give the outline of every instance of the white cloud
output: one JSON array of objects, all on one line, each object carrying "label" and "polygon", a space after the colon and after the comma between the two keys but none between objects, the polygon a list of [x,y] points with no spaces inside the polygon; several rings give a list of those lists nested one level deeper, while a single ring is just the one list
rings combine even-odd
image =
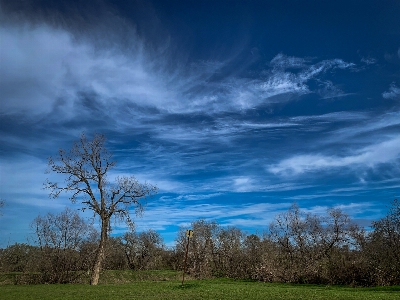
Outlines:
[{"label": "white cloud", "polygon": [[[370,202],[361,202],[359,203],[351,203],[335,205],[333,208],[339,209],[343,211],[343,212],[353,216],[365,213],[366,210],[374,210],[374,206],[376,205]],[[301,210],[305,211],[305,212],[318,215],[319,214],[326,214],[327,210],[333,207],[316,205],[317,206],[311,206],[307,208],[301,208]]]},{"label": "white cloud", "polygon": [[[68,71],[65,64],[68,64],[68,60],[74,60],[78,56],[80,58],[85,51],[84,47],[73,47],[70,35],[64,31],[52,29],[44,26],[40,27],[20,26],[22,27],[0,27],[0,34],[2,42],[0,75],[2,79],[0,82],[0,92],[2,95],[2,102],[1,111],[6,112],[19,112],[21,111],[34,113],[50,112],[58,98],[69,93],[63,81]],[[86,60],[83,56],[82,63]]]},{"label": "white cloud", "polygon": [[162,107],[177,105],[173,93],[167,87],[167,81],[154,70],[154,62],[144,55],[140,40],[136,41],[137,47],[127,55],[116,49],[100,49],[82,39],[78,42],[70,33],[64,30],[52,28],[46,25],[26,25],[0,27],[0,34],[2,38],[2,62],[0,71],[2,79],[0,90],[5,99],[2,106],[3,113],[28,112],[34,114],[50,113],[55,106],[59,105],[63,106],[63,117],[72,115],[78,108],[74,106],[84,92],[95,95],[97,101],[112,109],[120,101],[132,101],[140,105]]},{"label": "white cloud", "polygon": [[272,191],[277,191],[281,192],[282,191],[288,191],[305,189],[314,187],[316,186],[310,185],[305,185],[293,183],[280,183],[278,184],[268,185],[265,187],[265,191],[271,192]]},{"label": "white cloud", "polygon": [[300,58],[291,56],[287,56],[281,53],[280,53],[273,58],[270,63],[274,68],[286,69],[289,68],[304,68],[309,61],[308,59]]},{"label": "white cloud", "polygon": [[377,62],[378,61],[374,58],[370,57],[363,57],[361,60],[361,62],[366,63],[368,65],[376,64]]},{"label": "white cloud", "polygon": [[387,91],[382,94],[383,98],[388,99],[400,99],[400,88],[398,87],[394,84],[392,84],[389,89],[389,91]]},{"label": "white cloud", "polygon": [[321,97],[321,99],[329,99],[347,96],[350,95],[352,95],[352,93],[344,93],[341,89],[336,86],[330,81],[325,81],[321,83],[322,87],[318,89],[318,93]]},{"label": "white cloud", "polygon": [[355,154],[343,157],[335,156],[329,156],[318,154],[314,154],[298,155],[284,160],[277,164],[268,167],[268,171],[274,174],[293,175],[301,174],[307,172],[327,169],[359,166],[364,167],[372,168],[379,164],[387,163],[395,161],[400,156],[400,137],[396,137],[384,142],[366,147],[356,152]]},{"label": "white cloud", "polygon": [[[273,220],[275,214],[289,207],[291,203],[250,203],[236,204],[232,203],[222,204],[199,204],[191,205],[186,202],[184,206],[181,199],[173,198],[160,205],[149,206],[142,218],[136,220],[136,225],[139,230],[153,229],[158,230],[164,230],[169,226],[187,226],[189,223],[199,219],[216,220],[225,225],[246,225],[239,220],[246,218],[248,220],[257,220],[257,225],[267,227],[268,223]],[[249,221],[248,226],[252,225]]]},{"label": "white cloud", "polygon": [[184,200],[195,201],[208,199],[220,196],[223,193],[213,193],[209,194],[194,194],[182,195],[177,197],[177,200]]},{"label": "white cloud", "polygon": [[385,113],[379,116],[374,116],[367,113],[346,113],[341,116],[342,119],[348,121],[357,121],[353,126],[345,127],[339,129],[334,131],[328,140],[330,143],[345,140],[350,142],[355,140],[355,137],[360,136],[365,133],[373,134],[375,133],[382,134],[382,132],[387,131],[389,127],[400,126],[400,112],[391,112]]},{"label": "white cloud", "polygon": [[[306,59],[286,56],[279,54],[270,63],[274,67],[264,79],[258,79],[231,77],[216,81],[211,79],[214,74],[222,69],[229,62],[201,61],[185,69],[178,66],[172,69],[166,58],[145,50],[144,43],[133,34],[132,38],[133,49],[101,48],[92,44],[90,37],[78,39],[66,30],[53,28],[46,25],[4,25],[0,27],[0,34],[2,38],[2,60],[0,75],[3,79],[0,84],[0,91],[4,98],[1,113],[29,113],[29,115],[48,114],[57,108],[62,111],[60,118],[72,118],[76,112],[83,113],[81,102],[85,94],[90,95],[112,116],[118,113],[118,107],[122,105],[132,114],[140,113],[130,109],[127,104],[134,104],[140,107],[152,107],[166,113],[182,113],[201,112],[207,114],[250,109],[264,103],[271,101],[271,97],[288,94],[300,95],[310,92],[307,81],[330,69],[339,68],[344,69],[353,66],[339,59],[327,60],[309,66]],[[300,74],[288,72],[285,68],[301,68]],[[124,118],[118,114],[117,123],[124,124]],[[85,103],[95,107],[98,103]],[[126,125],[131,124],[133,118],[125,117],[131,119]]]}]

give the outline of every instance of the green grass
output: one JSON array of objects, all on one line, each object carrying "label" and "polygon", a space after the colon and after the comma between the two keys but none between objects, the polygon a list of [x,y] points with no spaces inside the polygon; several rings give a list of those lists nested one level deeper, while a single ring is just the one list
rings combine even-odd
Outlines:
[{"label": "green grass", "polygon": [[[37,299],[50,300],[61,299],[65,300],[74,299],[116,299],[139,299],[143,300],[152,299],[162,300],[167,299],[188,299],[192,300],[201,299],[225,299],[229,300],[240,299],[282,299],[286,300],[297,299],[367,299],[383,299],[387,300],[400,299],[400,287],[357,288],[308,285],[274,284],[237,280],[225,279],[201,280],[189,280],[181,287],[181,281],[177,279],[179,273],[167,271],[151,272],[131,272],[122,275],[118,272],[107,272],[106,277],[103,273],[103,282],[107,279],[111,282],[118,282],[112,284],[108,283],[102,283],[96,286],[78,284],[56,285],[0,285],[0,298],[9,300],[20,299]],[[127,281],[127,276],[131,276],[135,281],[128,283],[119,283]]]}]

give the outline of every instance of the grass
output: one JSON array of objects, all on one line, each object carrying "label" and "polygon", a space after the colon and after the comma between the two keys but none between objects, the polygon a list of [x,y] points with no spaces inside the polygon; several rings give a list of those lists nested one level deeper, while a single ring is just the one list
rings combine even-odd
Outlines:
[{"label": "grass", "polygon": [[[162,300],[167,299],[177,300],[188,299],[192,300],[201,299],[226,300],[243,299],[282,299],[286,300],[303,299],[372,299],[383,299],[387,300],[400,299],[400,287],[358,288],[309,285],[274,284],[228,279],[196,280],[187,280],[183,287],[177,278],[181,274],[170,271],[153,272],[130,272],[130,274],[121,274],[121,272],[108,272],[103,275],[103,282],[107,280],[114,283],[102,283],[97,286],[78,284],[56,285],[0,285],[0,291],[1,299],[13,300],[18,299],[37,299],[50,300],[61,299],[65,300],[74,299],[94,299],[98,300],[105,299],[139,299],[143,300],[152,299]],[[133,280],[129,283],[122,283],[128,281],[130,275]]]}]

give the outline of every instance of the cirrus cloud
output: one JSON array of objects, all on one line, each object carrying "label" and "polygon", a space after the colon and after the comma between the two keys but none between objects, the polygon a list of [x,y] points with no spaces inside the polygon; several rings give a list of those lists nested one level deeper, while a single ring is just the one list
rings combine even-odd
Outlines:
[{"label": "cirrus cloud", "polygon": [[330,156],[319,154],[315,154],[297,155],[283,160],[277,164],[268,167],[268,171],[274,174],[289,175],[296,175],[308,172],[330,169],[348,167],[357,167],[372,168],[377,165],[392,162],[398,159],[400,154],[400,137],[395,137],[391,139],[374,145],[369,146],[357,151],[351,155],[342,157],[338,156]]}]

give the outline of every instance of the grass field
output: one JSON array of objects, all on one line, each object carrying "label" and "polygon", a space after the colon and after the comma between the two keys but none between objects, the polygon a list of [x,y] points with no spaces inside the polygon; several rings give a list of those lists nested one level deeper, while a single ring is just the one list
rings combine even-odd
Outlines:
[{"label": "grass field", "polygon": [[240,299],[342,299],[380,299],[385,300],[400,299],[400,287],[359,288],[305,285],[274,284],[228,279],[196,280],[187,280],[182,287],[178,273],[130,273],[135,281],[125,284],[127,276],[117,272],[113,274],[107,274],[109,281],[119,282],[121,283],[103,283],[97,286],[78,284],[54,285],[0,285],[0,298],[5,300],[24,299],[37,299],[50,300],[61,299],[65,300],[74,299],[139,299],[143,300],[150,299],[162,300],[167,299],[189,299],[194,300],[199,299],[225,299],[229,300]]}]

